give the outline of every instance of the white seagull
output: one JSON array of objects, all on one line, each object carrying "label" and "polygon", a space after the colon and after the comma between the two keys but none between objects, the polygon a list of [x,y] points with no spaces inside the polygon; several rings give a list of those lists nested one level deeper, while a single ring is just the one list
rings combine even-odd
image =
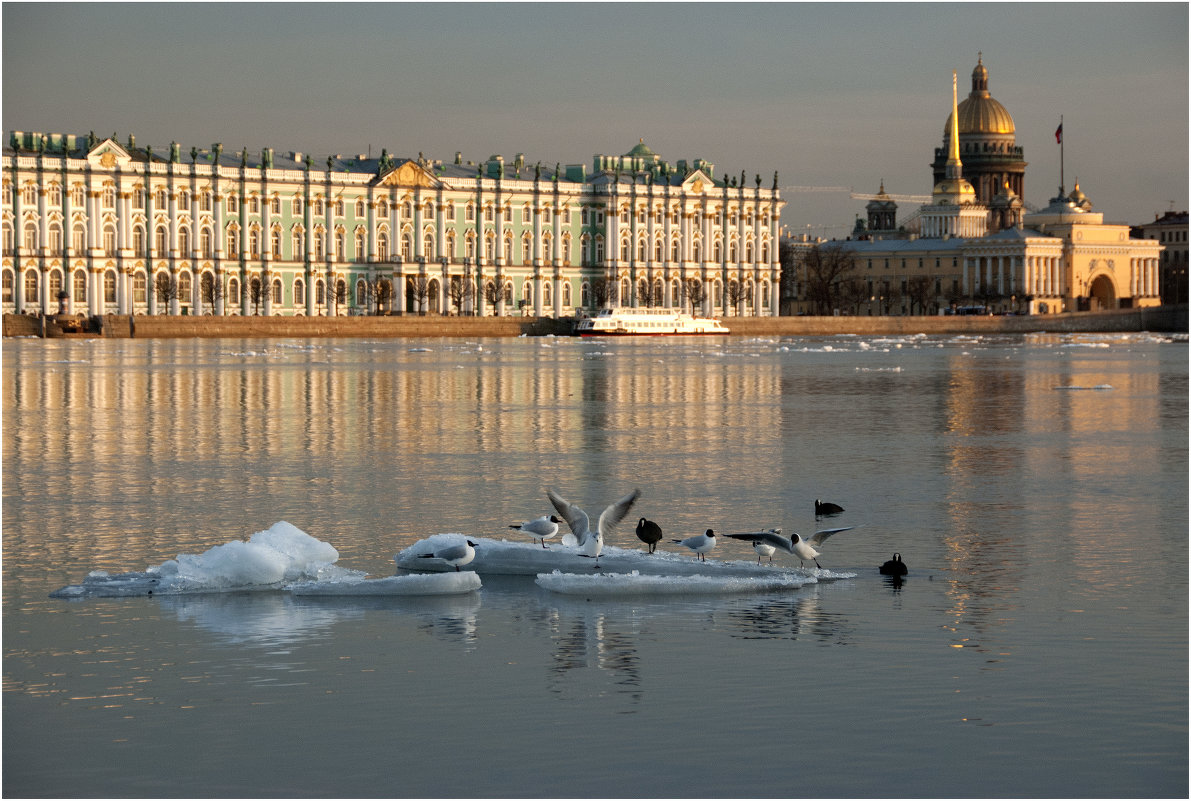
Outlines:
[{"label": "white seagull", "polygon": [[535,542],[540,542],[543,548],[547,548],[545,540],[555,537],[559,530],[558,523],[562,522],[559,518],[553,515],[540,517],[517,525],[509,525],[509,528],[521,531],[530,535]]},{"label": "white seagull", "polygon": [[777,549],[774,546],[759,540],[752,541],[752,546],[758,557],[758,562],[760,565],[762,557],[768,557],[770,563],[773,561],[773,555]]},{"label": "white seagull", "polygon": [[640,490],[636,489],[609,506],[600,514],[595,531],[591,531],[588,514],[577,506],[567,501],[551,489],[547,489],[548,498],[570,528],[572,533],[563,537],[563,545],[576,545],[580,551],[580,555],[596,559],[594,569],[599,569],[598,558],[602,550],[604,537],[613,532],[615,527],[626,515],[640,495]]},{"label": "white seagull", "polygon": [[795,532],[789,540],[782,535],[780,527],[761,532],[726,535],[732,538],[752,542],[755,549],[758,543],[798,556],[800,560],[800,567],[804,565],[805,560],[813,560],[818,568],[822,569],[817,560],[817,556],[821,553],[812,546],[820,546],[826,539],[834,534],[853,529],[853,526],[820,530],[805,540]]},{"label": "white seagull", "polygon": [[675,539],[671,541],[693,550],[699,556],[700,560],[705,561],[705,554],[711,550],[716,546],[716,536],[713,530],[709,528],[704,534],[694,536],[679,540]]},{"label": "white seagull", "polygon": [[461,566],[469,564],[474,558],[475,553],[474,548],[477,544],[466,539],[461,543],[441,547],[430,553],[420,554],[420,558],[433,558],[442,560],[453,566],[458,573]]}]

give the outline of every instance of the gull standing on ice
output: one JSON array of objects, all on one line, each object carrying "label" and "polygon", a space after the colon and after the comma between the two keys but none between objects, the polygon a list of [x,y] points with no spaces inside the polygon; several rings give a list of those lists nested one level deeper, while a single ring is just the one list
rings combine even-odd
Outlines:
[{"label": "gull standing on ice", "polygon": [[716,536],[713,530],[709,528],[704,534],[694,536],[680,540],[676,539],[671,541],[690,549],[698,555],[701,561],[706,561],[705,554],[714,548],[716,544]]},{"label": "gull standing on ice", "polygon": [[509,528],[521,531],[530,535],[536,543],[540,541],[543,548],[547,548],[545,541],[557,535],[559,528],[557,523],[562,522],[554,515],[540,517],[517,525],[509,525]]},{"label": "gull standing on ice", "polygon": [[564,535],[563,545],[576,544],[582,556],[596,559],[594,568],[599,569],[598,558],[602,550],[604,537],[613,532],[614,528],[626,515],[640,495],[640,490],[636,489],[603,510],[598,519],[596,530],[591,531],[588,514],[577,506],[567,501],[551,489],[547,489],[547,496],[563,519],[571,529],[572,535]]},{"label": "gull standing on ice", "polygon": [[475,553],[474,547],[478,544],[465,539],[463,543],[442,547],[430,553],[420,555],[420,558],[433,558],[442,560],[455,568],[456,572],[460,572],[460,567],[469,564],[474,558]]},{"label": "gull standing on ice", "polygon": [[780,527],[761,532],[726,535],[732,538],[752,542],[756,549],[758,542],[800,557],[800,567],[804,565],[805,560],[813,560],[818,568],[822,569],[817,560],[817,556],[821,553],[812,546],[820,546],[826,539],[834,534],[854,528],[846,527],[820,530],[807,539],[803,539],[795,532],[790,540],[782,536]]},{"label": "gull standing on ice", "polygon": [[762,557],[767,557],[772,564],[774,554],[776,550],[775,546],[759,540],[752,541],[752,546],[758,557],[758,562],[760,565]]},{"label": "gull standing on ice", "polygon": [[661,527],[654,522],[642,517],[639,521],[636,528],[636,537],[648,546],[648,553],[654,553],[656,549],[656,544],[662,539],[663,535]]}]

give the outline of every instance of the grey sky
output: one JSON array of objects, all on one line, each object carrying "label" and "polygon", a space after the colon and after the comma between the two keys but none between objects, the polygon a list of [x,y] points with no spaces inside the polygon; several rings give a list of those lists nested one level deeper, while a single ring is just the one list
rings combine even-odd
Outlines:
[{"label": "grey sky", "polygon": [[[929,194],[930,164],[950,108],[950,71],[958,70],[962,100],[979,51],[983,51],[991,94],[1011,112],[1027,161],[1026,202],[1043,206],[1059,183],[1059,149],[1052,134],[1064,115],[1067,189],[1076,180],[1109,220],[1140,223],[1171,207],[1188,208],[1188,5],[1184,3],[802,4],[634,3],[334,4],[7,3],[3,5],[3,130],[136,135],[138,144],[202,146],[221,141],[227,150],[273,148],[323,154],[368,152],[450,159],[458,149],[467,160],[524,153],[529,163],[589,163],[593,154],[624,154],[641,138],[666,160],[705,158],[722,174],[760,173],[767,187],[776,169],[782,186],[843,186],[874,193],[883,178],[890,193]],[[842,236],[865,204],[839,192],[788,192],[783,223],[796,230]]]}]

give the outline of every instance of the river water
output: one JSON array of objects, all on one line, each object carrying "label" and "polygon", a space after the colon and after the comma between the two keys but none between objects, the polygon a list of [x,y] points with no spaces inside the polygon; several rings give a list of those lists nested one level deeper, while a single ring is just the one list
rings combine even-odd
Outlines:
[{"label": "river water", "polygon": [[[585,340],[4,340],[3,345],[3,792],[5,796],[230,797],[990,797],[1188,796],[1188,354],[1185,344],[1145,335],[1088,336]],[[636,486],[643,496],[609,543],[634,548],[633,521],[644,514],[678,539],[698,532],[857,526],[823,545],[822,567],[856,576],[777,593],[588,599],[551,593],[527,577],[485,577],[481,591],[447,598],[301,598],[278,591],[60,601],[48,594],[95,571],[133,571],[249,536],[284,520],[339,549],[339,565],[387,577],[398,550],[439,531],[517,538],[506,526],[549,512],[547,486],[594,513]],[[876,570],[896,550],[911,569],[896,585]],[[748,544],[728,539],[711,558],[754,560]],[[815,498],[843,504],[842,516],[815,523]]]}]

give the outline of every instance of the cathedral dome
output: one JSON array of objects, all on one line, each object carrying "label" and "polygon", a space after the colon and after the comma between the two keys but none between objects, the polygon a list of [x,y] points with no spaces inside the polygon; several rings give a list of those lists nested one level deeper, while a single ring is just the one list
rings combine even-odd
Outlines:
[{"label": "cathedral dome", "polygon": [[639,144],[633,147],[626,155],[626,157],[647,159],[652,160],[656,158],[656,154],[645,144],[643,138],[639,140]]},{"label": "cathedral dome", "polygon": [[[982,63],[982,56],[978,56],[978,63],[972,73],[972,90],[967,98],[958,105],[959,134],[988,134],[1011,135],[1015,134],[1015,125],[1012,117],[1002,104],[993,98],[988,91],[988,72]],[[949,138],[952,120],[949,114],[944,127],[944,142]]]}]

